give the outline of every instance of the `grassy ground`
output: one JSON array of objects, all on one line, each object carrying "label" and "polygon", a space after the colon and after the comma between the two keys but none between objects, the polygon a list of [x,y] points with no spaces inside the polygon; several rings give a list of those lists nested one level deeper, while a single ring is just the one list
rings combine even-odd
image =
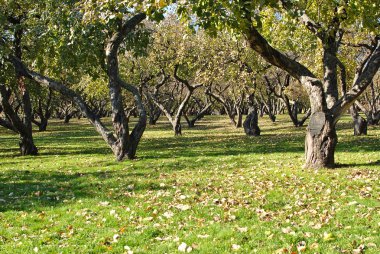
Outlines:
[{"label": "grassy ground", "polygon": [[46,133],[36,133],[35,140],[40,152],[38,157],[19,157],[17,147],[17,136],[0,128],[0,253],[175,253],[183,250],[195,253],[297,253],[297,244],[300,251],[310,253],[380,253],[380,128],[369,128],[369,135],[364,137],[353,137],[348,118],[343,119],[339,126],[336,160],[340,165],[336,170],[303,170],[303,150],[304,128],[293,128],[284,115],[274,124],[265,119],[261,119],[262,137],[248,138],[242,132],[228,125],[228,119],[219,117],[207,117],[193,130],[184,129],[183,137],[174,137],[169,126],[163,121],[156,126],[147,129],[138,152],[139,160],[117,163],[105,144],[85,120],[74,120],[67,126],[54,120]]}]

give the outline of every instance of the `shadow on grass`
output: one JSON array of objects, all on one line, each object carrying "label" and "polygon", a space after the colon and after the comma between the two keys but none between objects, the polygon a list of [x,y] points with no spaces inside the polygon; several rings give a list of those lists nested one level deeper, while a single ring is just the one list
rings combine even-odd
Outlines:
[{"label": "shadow on grass", "polygon": [[[87,173],[74,173],[62,163],[63,171],[47,171],[43,172],[11,169],[0,173],[0,212],[11,210],[36,210],[42,207],[55,206],[81,198],[102,197],[107,201],[109,190],[117,188],[118,195],[111,197],[126,203],[130,202],[127,194],[131,191],[127,185],[135,184],[134,191],[145,191],[165,188],[158,185],[154,178],[146,176],[158,174],[157,168],[165,168],[165,170],[173,170],[184,169],[191,170],[199,167],[210,168],[210,161],[216,163],[215,157],[262,154],[296,153],[302,155],[304,150],[304,133],[293,131],[296,129],[289,126],[270,125],[265,127],[262,137],[247,137],[240,131],[223,130],[216,133],[213,129],[224,128],[223,124],[207,122],[193,129],[192,135],[179,137],[161,137],[155,134],[143,139],[138,151],[139,161],[127,164],[132,166],[137,163],[138,172],[120,169],[109,171],[100,171]],[[40,154],[37,158],[41,159],[42,166],[48,159],[55,160],[54,155],[63,156],[92,155],[103,155],[112,154],[110,150],[92,128],[87,125],[57,125],[52,126],[53,131],[39,134],[36,140],[40,150]],[[36,158],[31,156],[22,157],[18,156],[17,139],[6,136],[0,140],[0,167],[7,165],[16,167],[21,163],[27,164]],[[342,143],[338,143],[337,152],[346,151],[350,152],[363,151],[369,152],[380,151],[380,143],[377,137],[372,136],[362,137],[355,137],[344,135]],[[380,165],[380,160],[368,163],[338,164],[338,167],[375,166]],[[157,130],[166,131],[171,128],[168,124],[148,129],[148,131]],[[194,161],[200,157],[212,157],[211,161],[207,159],[200,165]],[[109,164],[123,165],[112,160]],[[157,159],[175,159],[161,162]],[[8,146],[11,142],[15,143],[14,148]],[[245,160],[235,160],[239,163],[244,164]],[[342,126],[347,129],[351,127],[347,124]],[[76,165],[73,161],[69,165]],[[207,134],[202,132],[208,130]],[[235,167],[237,163],[230,166]],[[106,161],[102,166],[107,165]],[[293,132],[288,130],[292,128]]]},{"label": "shadow on grass", "polygon": [[[130,195],[132,192],[140,192],[169,188],[150,181],[141,182],[136,179],[146,177],[145,173],[141,173],[122,171],[116,171],[88,173],[68,173],[70,172],[62,173],[57,172],[41,173],[25,170],[14,170],[4,173],[0,173],[0,212],[5,212],[11,210],[19,211],[40,210],[46,207],[60,205],[75,200],[94,197],[101,198],[105,200],[114,200],[122,202],[126,205],[130,200]],[[116,188],[118,192],[111,196],[110,191]],[[123,181],[120,181],[120,177],[123,177]]]},{"label": "shadow on grass", "polygon": [[358,163],[344,164],[338,163],[334,166],[337,168],[342,168],[353,167],[370,166],[380,166],[380,160],[375,161],[366,163]]},{"label": "shadow on grass", "polygon": [[[243,133],[231,132],[224,132],[218,135],[211,132],[204,134],[201,132],[193,132],[191,136],[171,137],[152,137],[144,138],[139,146],[138,155],[139,159],[163,159],[167,158],[208,156],[212,157],[257,154],[286,153],[303,153],[304,149],[304,132],[287,132],[291,127],[288,126],[280,127],[275,126],[276,131],[264,132],[262,136],[256,137],[247,137]],[[111,151],[96,134],[93,130],[88,130],[78,131],[74,133],[60,130],[58,133],[53,133],[39,137],[38,144],[40,151],[39,159],[49,156],[102,155],[112,154]],[[344,151],[352,152],[363,151],[380,151],[380,144],[377,137],[349,137],[345,136],[344,139],[349,139],[338,143],[337,152]],[[14,148],[0,148],[0,159],[9,157],[18,158],[18,150]],[[209,126],[201,126],[202,130],[210,130]],[[25,157],[26,161],[35,157]],[[11,142],[9,139],[5,142]],[[61,127],[66,129],[66,126]]]}]

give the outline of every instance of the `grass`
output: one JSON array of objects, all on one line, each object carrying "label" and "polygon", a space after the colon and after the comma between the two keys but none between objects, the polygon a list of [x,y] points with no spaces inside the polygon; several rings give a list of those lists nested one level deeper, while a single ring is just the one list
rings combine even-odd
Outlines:
[{"label": "grass", "polygon": [[280,116],[278,122],[272,123],[265,118],[260,120],[263,136],[251,138],[229,125],[225,117],[208,117],[192,130],[185,129],[183,137],[174,137],[170,127],[163,121],[147,129],[138,151],[139,160],[116,162],[106,145],[85,120],[74,120],[68,126],[53,120],[46,133],[35,133],[35,140],[40,152],[38,157],[18,157],[17,136],[0,128],[0,253],[132,253],[177,253],[179,245],[194,253],[278,253],[297,252],[297,246],[303,241],[307,249],[302,253],[361,253],[363,247],[365,253],[380,253],[380,127],[369,127],[369,136],[353,137],[348,117],[342,119],[338,127],[339,142],[335,158],[340,167],[333,170],[306,170],[302,168],[303,156],[304,128],[293,128],[285,116]]}]

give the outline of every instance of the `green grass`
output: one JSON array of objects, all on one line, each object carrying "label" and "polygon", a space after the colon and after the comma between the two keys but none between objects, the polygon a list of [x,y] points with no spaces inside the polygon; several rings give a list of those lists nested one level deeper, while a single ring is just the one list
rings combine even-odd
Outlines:
[{"label": "green grass", "polygon": [[40,153],[37,157],[18,157],[17,136],[0,128],[0,253],[34,253],[38,249],[38,253],[127,253],[126,245],[135,253],[176,253],[181,242],[192,247],[192,253],[281,253],[281,249],[296,251],[298,242],[306,241],[306,253],[351,253],[361,245],[365,246],[365,253],[380,253],[380,127],[369,127],[369,136],[353,137],[348,116],[340,122],[338,134],[339,140],[336,157],[339,167],[333,170],[308,170],[301,168],[304,160],[303,149],[305,128],[293,128],[285,116],[280,116],[278,122],[272,123],[265,118],[260,120],[262,137],[246,137],[241,129],[232,128],[225,117],[207,117],[193,130],[183,129],[183,137],[174,137],[170,127],[163,121],[147,129],[138,151],[139,160],[116,162],[107,146],[85,120],[74,120],[68,126],[53,120],[46,133],[35,133],[35,141]]}]

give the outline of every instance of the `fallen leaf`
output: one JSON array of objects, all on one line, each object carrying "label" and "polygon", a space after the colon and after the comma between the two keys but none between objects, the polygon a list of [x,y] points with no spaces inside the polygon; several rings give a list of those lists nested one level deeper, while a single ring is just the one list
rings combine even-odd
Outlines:
[{"label": "fallen leaf", "polygon": [[308,247],[311,249],[318,249],[319,248],[319,244],[315,242],[315,243],[312,244]]},{"label": "fallen leaf", "polygon": [[168,211],[164,213],[163,216],[164,217],[168,219],[172,218],[174,214],[173,212],[169,211]]},{"label": "fallen leaf", "polygon": [[119,241],[117,240],[121,237],[120,236],[119,234],[115,234],[113,237],[113,242],[115,243]]},{"label": "fallen leaf", "polygon": [[182,252],[186,252],[187,244],[183,242],[178,246],[178,251]]},{"label": "fallen leaf", "polygon": [[365,248],[366,248],[364,244],[359,245],[356,249],[353,249],[352,253],[355,254],[359,254],[364,253]]},{"label": "fallen leaf", "polygon": [[176,208],[182,211],[189,210],[191,207],[189,205],[183,204],[179,204],[175,206]]},{"label": "fallen leaf", "polygon": [[328,241],[332,241],[336,238],[335,237],[332,233],[324,232],[323,237],[323,241],[328,242]]},{"label": "fallen leaf", "polygon": [[110,203],[107,201],[102,201],[97,204],[100,206],[108,206]]},{"label": "fallen leaf", "polygon": [[238,227],[237,230],[242,233],[245,232],[249,231],[248,230],[248,228],[246,227]]},{"label": "fallen leaf", "polygon": [[236,244],[232,244],[232,250],[236,251],[240,249],[242,247],[240,245]]}]

